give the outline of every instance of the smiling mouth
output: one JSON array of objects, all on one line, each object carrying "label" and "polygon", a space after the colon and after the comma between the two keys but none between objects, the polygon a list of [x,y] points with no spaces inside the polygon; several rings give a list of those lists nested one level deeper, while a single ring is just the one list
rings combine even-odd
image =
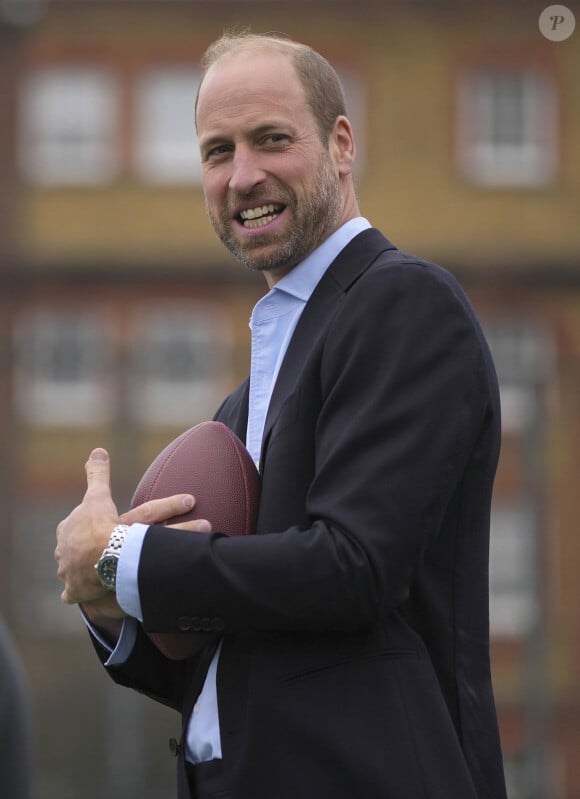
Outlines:
[{"label": "smiling mouth", "polygon": [[275,219],[284,210],[285,206],[276,204],[270,204],[244,210],[239,214],[238,219],[243,226],[250,229],[257,228],[264,226]]}]

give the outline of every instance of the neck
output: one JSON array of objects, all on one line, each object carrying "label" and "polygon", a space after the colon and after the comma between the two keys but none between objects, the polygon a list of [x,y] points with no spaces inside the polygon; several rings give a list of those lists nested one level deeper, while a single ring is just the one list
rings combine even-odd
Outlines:
[{"label": "neck", "polygon": [[317,245],[298,262],[289,267],[281,268],[277,270],[266,270],[263,272],[268,288],[271,289],[284,277],[293,270],[297,266],[305,260],[319,247],[344,225],[351,220],[361,216],[357,205],[355,212],[346,217],[342,217],[339,223],[325,236],[317,243]]}]

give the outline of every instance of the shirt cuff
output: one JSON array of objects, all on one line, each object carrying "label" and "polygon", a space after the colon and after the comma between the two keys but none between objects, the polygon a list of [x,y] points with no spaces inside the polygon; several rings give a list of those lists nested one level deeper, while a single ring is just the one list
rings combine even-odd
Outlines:
[{"label": "shirt cuff", "polygon": [[118,604],[129,616],[142,621],[142,611],[138,587],[138,569],[144,538],[149,528],[146,524],[136,523],[130,526],[125,540],[122,547],[117,568],[116,583],[116,593]]},{"label": "shirt cuff", "polygon": [[123,621],[120,635],[114,648],[101,635],[97,628],[95,628],[81,608],[81,614],[88,629],[94,637],[104,649],[111,654],[105,663],[105,666],[119,665],[125,662],[129,656],[134,646],[137,635],[138,623],[134,618],[126,617]]}]

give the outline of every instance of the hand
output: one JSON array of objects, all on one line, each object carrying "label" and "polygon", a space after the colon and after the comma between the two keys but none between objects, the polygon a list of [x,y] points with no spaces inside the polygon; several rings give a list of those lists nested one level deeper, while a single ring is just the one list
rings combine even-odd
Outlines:
[{"label": "hand", "polygon": [[57,575],[66,584],[61,596],[62,601],[68,604],[97,600],[106,596],[107,592],[101,584],[94,566],[108,542],[114,526],[120,522],[119,515],[111,496],[109,477],[110,477],[108,453],[101,449],[96,449],[91,454],[85,466],[87,478],[87,490],[81,504],[75,508],[67,518],[60,522],[57,528],[57,546],[55,552],[55,557],[58,563]]},{"label": "hand", "polygon": [[[110,481],[110,466],[107,452],[99,448],[92,452],[86,464],[87,490],[82,502],[57,526],[57,544],[55,555],[58,565],[57,576],[66,584],[60,598],[67,604],[94,603],[94,607],[104,608],[114,613],[116,602],[112,605],[111,594],[101,584],[94,566],[108,543],[113,528],[120,523],[142,522],[148,524],[157,523],[190,510],[196,500],[190,495],[177,495],[164,499],[150,501],[120,516],[111,496]],[[191,530],[207,531],[210,527],[207,521],[199,520],[176,526]],[[123,612],[119,609],[114,615],[118,617]]]}]

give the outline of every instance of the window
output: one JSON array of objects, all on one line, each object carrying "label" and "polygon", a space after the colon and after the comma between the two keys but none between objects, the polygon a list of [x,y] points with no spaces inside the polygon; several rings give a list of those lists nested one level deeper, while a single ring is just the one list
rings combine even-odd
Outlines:
[{"label": "window", "polygon": [[491,519],[490,556],[490,626],[492,636],[524,636],[529,633],[536,618],[536,569],[534,558],[537,536],[535,514],[533,506],[517,502],[494,504]]},{"label": "window", "polygon": [[119,116],[119,101],[118,88],[112,75],[101,69],[86,67],[62,67],[33,72],[24,80],[21,93],[19,146],[21,166],[26,176],[34,182],[49,184],[102,184],[112,179],[118,170],[117,140]]},{"label": "window", "polygon": [[168,68],[148,71],[141,79],[138,85],[136,101],[136,150],[135,155],[137,172],[146,180],[157,183],[176,183],[199,184],[201,172],[195,122],[195,99],[201,73],[195,68]]},{"label": "window", "polygon": [[539,399],[538,388],[546,383],[551,377],[554,371],[554,344],[547,331],[524,319],[510,318],[499,318],[486,325],[486,335],[492,351],[500,386],[502,413],[502,426],[505,433],[523,433],[533,424]]},{"label": "window", "polygon": [[46,310],[34,313],[21,319],[16,330],[15,400],[17,413],[29,423],[36,425],[82,426],[99,424],[110,419],[113,411],[113,387],[109,376],[112,357],[112,345],[102,319],[92,313],[66,310],[59,312]]},{"label": "window", "polygon": [[554,373],[554,345],[548,331],[532,319],[513,317],[498,317],[485,327],[498,373],[502,410],[505,461],[500,460],[500,478],[503,466],[503,480],[498,481],[503,488],[495,493],[491,517],[490,562],[490,610],[491,632],[493,636],[527,637],[543,614],[539,588],[543,578],[539,554],[546,534],[542,495],[543,477],[539,464],[543,462],[546,421],[545,393]]},{"label": "window", "polygon": [[557,166],[558,113],[557,92],[553,79],[543,70],[531,68],[504,68],[500,66],[469,70],[459,81],[457,102],[458,160],[461,171],[474,182],[486,185],[544,185],[554,178]]},{"label": "window", "polygon": [[44,498],[40,504],[33,499],[18,505],[18,510],[12,523],[12,564],[9,574],[11,590],[11,614],[21,634],[30,637],[65,634],[86,635],[86,628],[80,615],[75,609],[63,604],[60,599],[63,586],[57,576],[54,558],[55,540],[54,532],[59,522],[68,515],[79,500],[78,495],[69,498],[55,499]]},{"label": "window", "polygon": [[144,424],[192,425],[199,421],[212,417],[230,385],[230,368],[231,332],[227,321],[219,310],[193,304],[189,305],[172,305],[148,311],[135,327],[133,338],[133,357],[132,404],[136,418]]}]

